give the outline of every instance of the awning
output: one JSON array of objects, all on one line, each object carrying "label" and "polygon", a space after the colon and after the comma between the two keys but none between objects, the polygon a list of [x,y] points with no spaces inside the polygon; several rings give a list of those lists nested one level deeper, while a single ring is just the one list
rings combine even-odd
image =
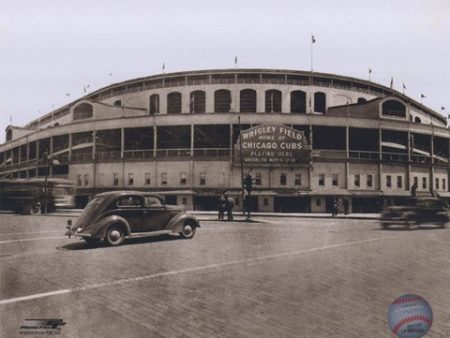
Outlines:
[{"label": "awning", "polygon": [[378,197],[382,195],[381,191],[360,191],[356,190],[354,191],[350,191],[351,195],[354,196],[365,197],[363,196],[372,197]]},{"label": "awning", "polygon": [[319,196],[349,196],[352,194],[348,191],[343,189],[321,189],[319,190],[312,190],[310,193],[310,195]]},{"label": "awning", "polygon": [[[381,192],[382,196],[386,196],[388,197],[392,196],[393,197],[411,197],[412,195],[410,191],[398,190],[387,190]],[[417,192],[417,194],[418,196],[419,192]]]},{"label": "awning", "polygon": [[192,190],[170,190],[168,191],[156,191],[151,193],[153,193],[163,195],[197,195],[195,194],[197,193]]}]

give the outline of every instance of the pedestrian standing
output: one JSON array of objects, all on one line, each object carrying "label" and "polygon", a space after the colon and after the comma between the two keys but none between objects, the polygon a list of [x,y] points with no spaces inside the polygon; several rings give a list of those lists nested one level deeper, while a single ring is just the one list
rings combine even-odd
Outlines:
[{"label": "pedestrian standing", "polygon": [[249,220],[251,216],[251,208],[252,210],[251,201],[251,197],[250,193],[246,192],[248,193],[244,193],[244,207],[247,214],[247,215],[246,219]]},{"label": "pedestrian standing", "polygon": [[233,219],[233,213],[234,201],[232,198],[225,194],[226,203],[227,219],[230,221],[234,220]]},{"label": "pedestrian standing", "polygon": [[334,199],[332,205],[332,217],[333,217],[337,216],[338,212],[338,204],[337,199]]},{"label": "pedestrian standing", "polygon": [[343,200],[344,211],[345,215],[348,215],[349,213],[349,201],[346,199]]},{"label": "pedestrian standing", "polygon": [[219,197],[218,204],[218,219],[220,220],[224,220],[224,215],[226,207],[226,200],[224,194],[223,194]]}]

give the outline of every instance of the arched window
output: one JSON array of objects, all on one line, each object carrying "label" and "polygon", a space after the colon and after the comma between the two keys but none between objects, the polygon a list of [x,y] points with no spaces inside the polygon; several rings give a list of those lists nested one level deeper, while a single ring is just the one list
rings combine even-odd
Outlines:
[{"label": "arched window", "polygon": [[230,112],[231,108],[231,92],[228,90],[223,89],[215,91],[214,96],[214,111],[219,113],[224,112]]},{"label": "arched window", "polygon": [[421,119],[420,118],[416,116],[414,119],[414,122],[417,123],[421,123]]},{"label": "arched window", "polygon": [[182,109],[182,96],[180,92],[172,92],[167,95],[167,114],[177,114],[181,113]]},{"label": "arched window", "polygon": [[256,108],[256,103],[257,95],[256,91],[252,89],[245,89],[240,91],[240,111],[243,112],[256,112],[257,106]]},{"label": "arched window", "polygon": [[73,113],[73,118],[74,120],[79,119],[92,118],[93,116],[93,107],[91,104],[87,103],[82,103],[80,104],[74,108]]},{"label": "arched window", "polygon": [[281,91],[277,90],[267,90],[265,93],[265,112],[281,112],[282,108],[282,95]]},{"label": "arched window", "polygon": [[326,111],[326,94],[322,92],[318,92],[314,93],[314,111],[316,112],[325,113]]},{"label": "arched window", "polygon": [[154,94],[150,96],[149,109],[149,111],[150,115],[159,114],[159,96],[158,94]]},{"label": "arched window", "polygon": [[120,107],[122,105],[122,101],[121,100],[117,100],[112,104],[115,106],[119,106]]},{"label": "arched window", "polygon": [[290,105],[291,114],[292,113],[306,113],[306,93],[302,91],[292,91],[290,95],[291,100]]},{"label": "arched window", "polygon": [[194,91],[190,93],[190,113],[205,113],[205,98],[206,96],[204,91]]},{"label": "arched window", "polygon": [[406,117],[406,108],[404,104],[396,100],[386,100],[382,105],[382,115],[400,117]]},{"label": "arched window", "polygon": [[359,97],[357,101],[358,104],[366,103],[367,101],[365,98],[361,97]]}]

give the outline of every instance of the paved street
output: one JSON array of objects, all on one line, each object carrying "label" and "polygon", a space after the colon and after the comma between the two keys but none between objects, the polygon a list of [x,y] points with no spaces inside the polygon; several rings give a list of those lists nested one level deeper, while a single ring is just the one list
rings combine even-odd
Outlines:
[{"label": "paved street", "polygon": [[62,318],[66,324],[60,329],[64,337],[391,337],[387,321],[388,306],[397,297],[406,293],[417,293],[429,301],[434,313],[434,320],[429,337],[450,337],[450,229],[380,230],[375,220],[256,217],[257,222],[204,222],[193,240],[182,240],[175,236],[130,240],[120,247],[86,245],[82,240],[64,238],[66,217],[22,216],[1,214],[0,219],[0,330],[2,337],[20,337],[19,329],[26,318]]}]

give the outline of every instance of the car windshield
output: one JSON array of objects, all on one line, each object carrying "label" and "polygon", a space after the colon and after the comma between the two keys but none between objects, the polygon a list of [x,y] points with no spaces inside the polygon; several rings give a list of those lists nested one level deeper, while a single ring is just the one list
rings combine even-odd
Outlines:
[{"label": "car windshield", "polygon": [[417,204],[419,207],[428,208],[442,208],[446,207],[446,205],[444,201],[438,200],[420,200],[422,201],[418,201]]}]

